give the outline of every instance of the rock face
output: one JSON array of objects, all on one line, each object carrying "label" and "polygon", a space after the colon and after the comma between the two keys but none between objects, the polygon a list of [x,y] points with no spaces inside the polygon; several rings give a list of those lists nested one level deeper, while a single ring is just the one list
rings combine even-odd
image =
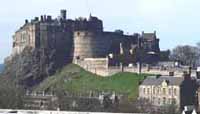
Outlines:
[{"label": "rock face", "polygon": [[38,49],[34,49],[27,47],[27,49],[26,47],[20,55],[18,55],[14,56],[11,60],[5,62],[6,67],[3,73],[3,75],[10,77],[10,78],[15,80],[15,84],[19,85],[23,85],[25,88],[29,88],[32,87],[42,81],[45,77],[53,75],[56,71],[56,70],[60,68],[65,64],[62,59],[62,56],[58,57],[56,55],[60,53],[55,50],[50,50]]},{"label": "rock face", "polygon": [[0,64],[0,74],[2,72],[4,68],[4,64]]}]

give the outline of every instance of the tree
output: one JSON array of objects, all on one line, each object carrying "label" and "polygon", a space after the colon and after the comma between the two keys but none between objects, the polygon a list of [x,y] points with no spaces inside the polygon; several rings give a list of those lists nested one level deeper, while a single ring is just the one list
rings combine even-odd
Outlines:
[{"label": "tree", "polygon": [[184,65],[192,66],[193,67],[197,66],[198,60],[199,60],[200,52],[199,54],[199,49],[195,46],[183,45],[185,46],[178,46],[173,49],[171,54],[170,57],[172,60],[179,61]]},{"label": "tree", "polygon": [[3,109],[22,109],[23,107],[23,90],[21,88],[17,88],[17,87],[10,83],[6,83],[6,80],[5,83],[1,83],[0,86],[0,108]]}]

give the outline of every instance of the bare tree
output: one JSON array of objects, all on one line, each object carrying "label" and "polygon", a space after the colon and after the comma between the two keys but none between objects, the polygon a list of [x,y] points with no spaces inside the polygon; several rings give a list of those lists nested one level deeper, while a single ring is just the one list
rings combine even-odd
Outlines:
[{"label": "bare tree", "polygon": [[173,49],[170,57],[171,57],[172,60],[180,61],[183,65],[186,65],[194,67],[197,65],[199,59],[200,53],[199,54],[199,49],[195,46],[183,45],[185,46],[178,46]]}]

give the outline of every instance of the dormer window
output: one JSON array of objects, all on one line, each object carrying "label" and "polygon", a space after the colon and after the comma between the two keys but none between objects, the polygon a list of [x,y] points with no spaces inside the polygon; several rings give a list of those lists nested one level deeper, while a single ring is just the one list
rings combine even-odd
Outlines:
[{"label": "dormer window", "polygon": [[168,80],[164,80],[162,83],[162,86],[166,87],[167,85],[168,87],[169,81]]}]

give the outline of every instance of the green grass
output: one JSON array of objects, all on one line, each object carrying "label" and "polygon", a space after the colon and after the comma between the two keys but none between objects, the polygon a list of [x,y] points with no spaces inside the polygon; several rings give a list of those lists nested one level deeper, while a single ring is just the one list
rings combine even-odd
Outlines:
[{"label": "green grass", "polygon": [[145,77],[146,76],[150,75],[148,74],[143,74],[139,75],[135,73],[129,73],[123,72],[125,73],[119,73],[109,77],[102,77],[88,72],[76,65],[71,64],[69,65],[68,65],[61,70],[57,72],[54,76],[49,77],[40,84],[36,89],[37,90],[46,90],[48,89],[53,90],[60,89],[65,91],[78,92],[87,92],[92,90],[95,91],[114,91],[118,93],[122,93],[127,94],[130,99],[134,99],[137,97],[138,93],[138,87],[139,81],[143,80]]}]

